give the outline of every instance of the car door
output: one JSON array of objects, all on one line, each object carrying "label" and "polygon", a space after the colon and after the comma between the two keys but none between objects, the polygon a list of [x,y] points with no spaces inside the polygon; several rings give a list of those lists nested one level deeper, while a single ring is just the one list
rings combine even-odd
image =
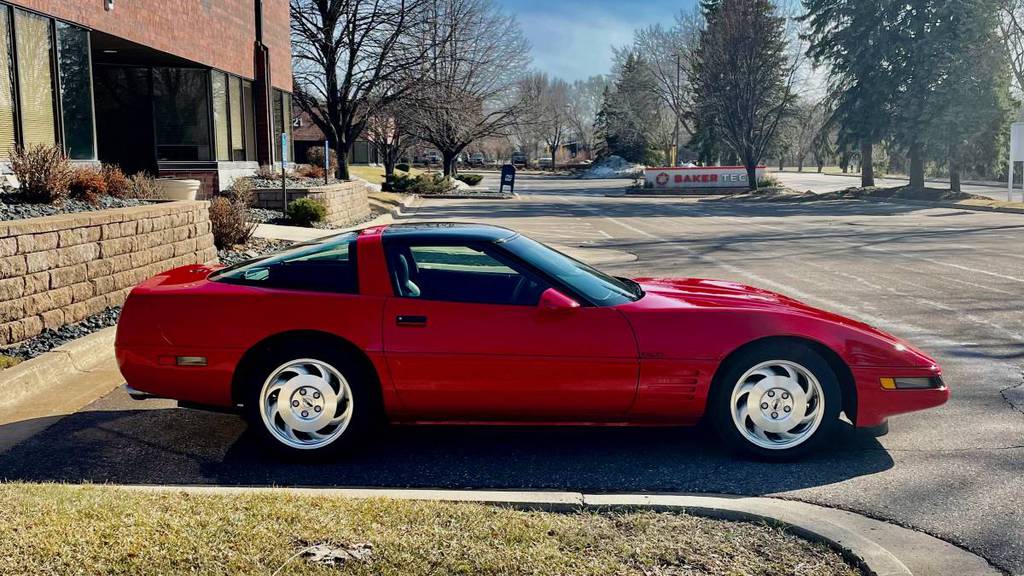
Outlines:
[{"label": "car door", "polygon": [[490,243],[437,246],[391,243],[386,247],[396,294],[385,303],[383,338],[385,356],[405,419],[428,421],[492,421],[527,422],[616,421],[624,418],[635,397],[638,374],[637,348],[631,328],[622,314],[613,308],[585,307],[555,311],[543,310],[537,306],[541,293],[549,287],[545,280],[518,264]]}]

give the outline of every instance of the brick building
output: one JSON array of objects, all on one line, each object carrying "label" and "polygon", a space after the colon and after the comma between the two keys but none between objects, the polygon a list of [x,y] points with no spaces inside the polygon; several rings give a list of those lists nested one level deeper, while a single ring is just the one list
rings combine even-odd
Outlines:
[{"label": "brick building", "polygon": [[145,171],[161,177],[187,177],[202,180],[205,194],[226,187],[234,177],[280,159],[280,133],[291,131],[291,74],[288,0],[0,0],[0,163],[15,145],[60,144],[76,161],[117,163],[127,172]]}]

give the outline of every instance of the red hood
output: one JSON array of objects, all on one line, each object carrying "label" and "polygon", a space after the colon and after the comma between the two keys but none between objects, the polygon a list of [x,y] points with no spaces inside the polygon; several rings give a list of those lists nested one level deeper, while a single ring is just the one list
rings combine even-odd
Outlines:
[{"label": "red hood", "polygon": [[905,341],[865,323],[837,314],[817,308],[782,294],[734,282],[710,279],[690,278],[675,279],[655,278],[639,278],[635,280],[640,283],[645,291],[671,300],[685,307],[753,309],[766,309],[806,315],[854,328],[889,341],[910,347]]}]

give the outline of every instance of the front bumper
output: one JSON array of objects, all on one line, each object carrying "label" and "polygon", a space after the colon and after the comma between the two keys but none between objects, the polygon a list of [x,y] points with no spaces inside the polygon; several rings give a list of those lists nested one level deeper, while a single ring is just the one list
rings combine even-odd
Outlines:
[{"label": "front bumper", "polygon": [[[923,410],[943,405],[950,399],[950,389],[941,379],[941,374],[937,368],[933,369],[910,368],[906,369],[886,368],[856,368],[853,372],[857,387],[857,413],[855,425],[859,428],[873,428],[885,424],[889,417],[901,414]],[[938,387],[915,389],[885,389],[881,381],[888,378],[938,378]]]}]

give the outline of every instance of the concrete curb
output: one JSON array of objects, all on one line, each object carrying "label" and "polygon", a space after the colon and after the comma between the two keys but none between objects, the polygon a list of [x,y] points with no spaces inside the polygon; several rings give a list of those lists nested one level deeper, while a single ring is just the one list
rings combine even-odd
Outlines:
[{"label": "concrete curb", "polygon": [[900,204],[934,208],[941,208],[958,209],[972,211],[1005,213],[1018,214],[1024,214],[1024,208],[1020,208],[1003,206],[993,206],[982,204],[967,204],[960,202],[924,201],[920,200],[904,199],[875,198],[863,197],[862,200],[878,203]]},{"label": "concrete curb", "polygon": [[[682,511],[693,515],[728,520],[766,522],[783,527],[804,538],[829,545],[867,573],[876,576],[909,576],[913,574],[946,575],[971,574],[977,576],[1001,574],[982,558],[925,534],[848,512],[805,503],[771,498],[712,495],[588,494],[573,492],[492,491],[403,489],[240,487],[145,485],[96,485],[97,488],[163,493],[186,493],[199,495],[272,494],[361,499],[377,498],[424,501],[469,502],[531,510],[542,510],[555,512],[625,510]],[[890,548],[891,543],[898,543],[916,568],[914,573]]]},{"label": "concrete curb", "polygon": [[108,393],[123,382],[113,354],[116,328],[110,327],[65,344],[51,351],[0,372],[0,453],[45,429],[65,416],[73,413]]},{"label": "concrete curb", "polygon": [[46,392],[52,389],[63,387],[68,379],[88,371],[108,358],[113,358],[113,346],[117,327],[109,327],[62,345],[52,350],[0,372],[0,412],[6,411],[28,397]]}]

